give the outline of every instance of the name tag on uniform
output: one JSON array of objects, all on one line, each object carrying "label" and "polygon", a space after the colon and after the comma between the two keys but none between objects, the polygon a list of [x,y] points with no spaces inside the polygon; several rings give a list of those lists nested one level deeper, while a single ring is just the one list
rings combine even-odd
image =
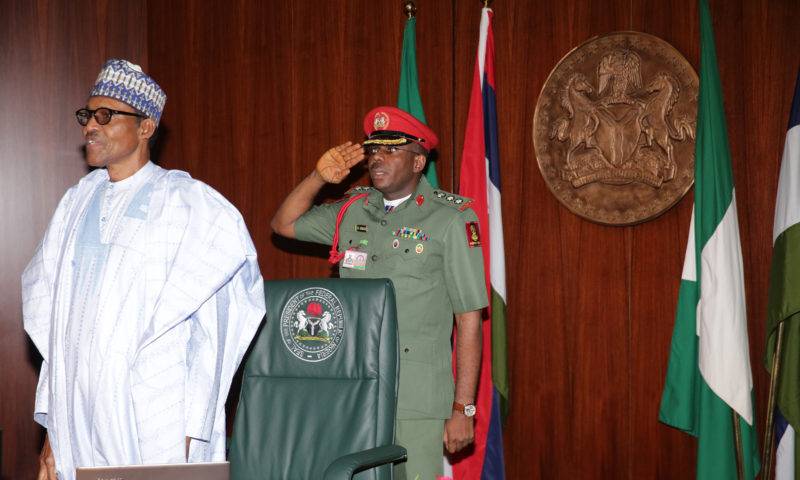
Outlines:
[{"label": "name tag on uniform", "polygon": [[342,267],[361,270],[365,270],[365,266],[367,258],[367,253],[362,251],[354,250],[347,250],[342,263]]}]

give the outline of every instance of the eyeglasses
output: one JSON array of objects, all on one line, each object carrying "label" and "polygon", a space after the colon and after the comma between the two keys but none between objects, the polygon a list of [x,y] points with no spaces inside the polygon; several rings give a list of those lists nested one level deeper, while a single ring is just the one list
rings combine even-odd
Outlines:
[{"label": "eyeglasses", "polygon": [[78,123],[82,126],[86,126],[92,116],[99,125],[105,125],[109,123],[114,115],[122,115],[133,116],[143,118],[149,118],[146,116],[138,113],[115,110],[103,107],[93,110],[83,108],[76,111],[75,113]]},{"label": "eyeglasses", "polygon": [[400,148],[395,146],[377,145],[365,146],[365,150],[368,156],[376,155],[382,152],[389,155],[396,153],[398,151],[404,151],[416,154],[418,153],[408,149]]}]

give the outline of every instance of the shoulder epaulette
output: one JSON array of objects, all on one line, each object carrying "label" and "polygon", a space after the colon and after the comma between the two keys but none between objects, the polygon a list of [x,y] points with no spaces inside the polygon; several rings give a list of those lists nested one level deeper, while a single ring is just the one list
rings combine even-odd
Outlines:
[{"label": "shoulder epaulette", "polygon": [[374,187],[366,186],[356,186],[346,192],[345,195],[351,196],[354,195],[362,193],[370,193],[375,190]]},{"label": "shoulder epaulette", "polygon": [[456,195],[452,193],[440,190],[433,190],[433,198],[440,203],[447,205],[460,210],[465,210],[473,203],[473,199]]}]

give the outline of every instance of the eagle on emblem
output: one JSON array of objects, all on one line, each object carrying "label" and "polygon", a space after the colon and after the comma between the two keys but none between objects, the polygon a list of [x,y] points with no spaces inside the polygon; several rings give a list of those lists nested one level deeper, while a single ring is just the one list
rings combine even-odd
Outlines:
[{"label": "eagle on emblem", "polygon": [[[629,95],[634,91],[642,88],[642,82],[640,70],[641,59],[634,51],[616,50],[604,56],[598,66],[597,72],[599,85],[598,92],[601,96],[608,95],[602,100],[606,103],[621,103],[630,104],[635,101]],[[611,92],[607,95],[607,91],[610,87]]]},{"label": "eagle on emblem", "polygon": [[322,312],[322,306],[315,302],[308,305],[307,311],[299,310],[296,315],[296,320],[293,325],[296,329],[296,334],[298,338],[302,338],[308,340],[326,340],[330,335],[332,314],[327,311]]}]

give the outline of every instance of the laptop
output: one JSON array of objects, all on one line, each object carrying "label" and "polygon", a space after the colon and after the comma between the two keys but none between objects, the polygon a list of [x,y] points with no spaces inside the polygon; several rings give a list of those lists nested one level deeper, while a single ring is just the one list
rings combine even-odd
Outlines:
[{"label": "laptop", "polygon": [[77,480],[229,480],[230,472],[230,462],[210,462],[208,463],[193,463],[171,464],[91,467],[80,467],[76,469]]}]

